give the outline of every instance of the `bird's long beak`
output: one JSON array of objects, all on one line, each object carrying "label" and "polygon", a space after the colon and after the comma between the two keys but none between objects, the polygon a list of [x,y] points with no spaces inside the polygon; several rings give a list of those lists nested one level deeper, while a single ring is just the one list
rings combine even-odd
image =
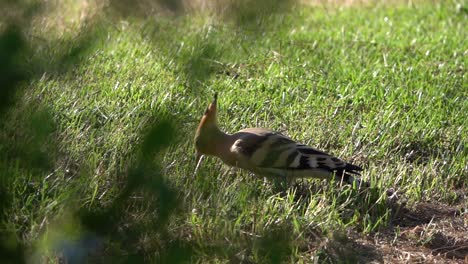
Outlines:
[{"label": "bird's long beak", "polygon": [[202,155],[199,151],[196,151],[195,158],[196,156],[196,161],[197,167],[199,162],[200,162]]},{"label": "bird's long beak", "polygon": [[196,167],[194,173],[195,176],[200,166],[203,156],[203,154],[202,154],[198,151],[196,151]]}]

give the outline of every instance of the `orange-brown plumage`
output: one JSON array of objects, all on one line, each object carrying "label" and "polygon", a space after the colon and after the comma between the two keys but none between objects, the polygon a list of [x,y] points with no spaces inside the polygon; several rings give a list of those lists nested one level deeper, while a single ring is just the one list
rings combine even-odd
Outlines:
[{"label": "orange-brown plumage", "polygon": [[197,155],[197,165],[202,155],[206,155],[215,156],[223,160],[226,164],[248,170],[258,175],[277,178],[313,177],[330,179],[335,176],[340,178],[342,177],[348,182],[361,181],[353,177],[363,169],[358,166],[353,165],[326,153],[296,142],[280,133],[262,128],[247,128],[233,134],[227,134],[221,131],[217,125],[216,114],[217,116],[217,95],[216,93],[213,102],[209,105],[200,122],[195,135],[195,144]]}]

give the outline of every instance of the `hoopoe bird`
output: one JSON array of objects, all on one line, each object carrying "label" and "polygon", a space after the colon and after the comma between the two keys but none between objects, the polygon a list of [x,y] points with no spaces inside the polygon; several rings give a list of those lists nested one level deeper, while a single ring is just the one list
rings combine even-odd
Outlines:
[{"label": "hoopoe bird", "polygon": [[289,179],[309,177],[327,179],[335,178],[351,184],[355,183],[360,187],[361,181],[355,175],[360,175],[361,167],[348,163],[338,158],[308,146],[296,142],[290,138],[278,132],[262,128],[247,128],[233,134],[227,134],[220,130],[217,124],[217,93],[215,93],[214,99],[205,112],[196,130],[195,141],[197,170],[203,155],[216,156],[229,165],[247,170],[257,175],[269,178]]}]

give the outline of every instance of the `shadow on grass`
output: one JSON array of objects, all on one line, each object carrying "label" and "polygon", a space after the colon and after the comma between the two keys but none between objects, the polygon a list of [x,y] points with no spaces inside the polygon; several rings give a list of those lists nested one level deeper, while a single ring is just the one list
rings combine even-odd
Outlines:
[{"label": "shadow on grass", "polygon": [[382,255],[375,246],[369,243],[365,243],[362,241],[357,241],[358,236],[353,236],[350,234],[336,232],[332,236],[321,243],[318,247],[318,253],[317,255],[319,263],[371,263],[375,262],[379,263],[383,263],[383,259]]},{"label": "shadow on grass", "polygon": [[370,187],[362,187],[354,186],[333,181],[323,181],[322,184],[311,184],[306,181],[297,182],[289,188],[293,190],[294,199],[301,207],[303,206],[302,210],[306,210],[310,203],[311,199],[318,194],[326,193],[330,204],[334,204],[338,210],[341,220],[346,224],[354,223],[360,231],[369,233],[377,231],[388,226],[390,222],[392,215],[396,214],[401,207],[396,198],[392,197],[390,192],[374,186]]},{"label": "shadow on grass", "polygon": [[[30,192],[16,193],[11,189],[17,177],[24,177],[24,183],[32,180],[23,175],[25,171],[39,178],[54,169],[54,163],[59,155],[54,138],[57,128],[53,114],[44,107],[31,103],[22,124],[11,124],[6,121],[10,115],[14,114],[29,82],[41,76],[45,73],[59,75],[68,73],[82,62],[106,32],[99,27],[99,21],[83,26],[76,38],[66,41],[57,40],[45,44],[54,52],[41,54],[35,51],[35,44],[28,35],[29,28],[35,15],[42,9],[39,1],[2,4],[2,8],[25,15],[17,20],[3,22],[0,34],[0,102],[0,157],[2,166],[0,170],[0,257],[2,263],[25,263],[34,241],[24,240],[25,227],[19,231],[13,227],[22,223],[12,222],[7,214],[17,206],[13,201],[27,199]],[[176,124],[155,115],[157,123],[148,125],[142,132],[142,143],[135,147],[135,158],[120,189],[110,204],[102,208],[80,205],[79,190],[75,195],[77,205],[70,208],[74,220],[68,228],[79,230],[79,234],[59,241],[55,248],[58,258],[74,264],[92,257],[99,260],[131,263],[146,262],[151,254],[135,245],[147,234],[156,234],[160,242],[155,259],[163,263],[175,263],[188,262],[194,258],[196,249],[191,243],[170,235],[166,226],[177,213],[181,203],[179,192],[169,185],[161,174],[161,161],[154,161],[154,156],[161,153],[177,136]],[[198,46],[194,47],[194,52],[181,54],[179,64],[187,79],[187,89],[193,90],[205,82],[215,70],[209,61],[217,59],[222,51],[208,38],[200,36]],[[222,9],[238,26],[258,29],[254,34],[259,34],[268,28],[262,26],[261,20],[270,14],[288,11],[291,2],[273,1],[230,1]],[[278,263],[286,259],[291,253],[289,232],[272,230],[255,242],[256,255],[270,263]],[[183,14],[183,2],[166,0],[156,1],[134,1],[112,0],[109,8],[125,16],[142,17],[153,14],[152,10],[162,7],[175,14]],[[147,223],[128,227],[126,221],[132,206],[129,202],[134,194],[141,195],[154,215]],[[116,244],[126,252],[115,252],[112,247]],[[18,168],[16,175],[10,172],[12,164]],[[213,247],[213,254],[222,251],[221,247]],[[35,179],[42,183],[44,179]],[[44,256],[35,256],[40,260]],[[159,40],[154,39],[156,46]]]},{"label": "shadow on grass", "polygon": [[[127,172],[126,182],[108,207],[101,209],[80,208],[76,213],[80,223],[84,226],[86,233],[91,233],[107,243],[119,242],[130,251],[130,255],[125,262],[138,263],[143,263],[145,254],[138,252],[131,252],[133,245],[137,244],[142,235],[146,233],[159,233],[163,240],[167,238],[169,249],[165,249],[159,258],[166,259],[185,261],[190,257],[190,251],[187,246],[168,238],[165,230],[170,218],[179,207],[180,201],[175,190],[168,186],[160,172],[160,168],[152,162],[152,157],[165,148],[174,140],[174,126],[168,121],[161,121],[147,127],[142,143],[136,148],[139,157]],[[137,194],[142,196],[149,206],[150,210],[158,213],[147,225],[136,225],[129,228],[121,228],[127,225],[126,221],[127,213],[132,210],[128,208],[131,196]],[[112,260],[116,256],[108,256],[103,252],[99,252],[99,259],[106,261]]]},{"label": "shadow on grass", "polygon": [[392,225],[403,227],[414,227],[418,225],[431,223],[431,221],[443,219],[443,218],[459,216],[461,215],[461,211],[455,208],[452,208],[446,205],[442,205],[427,203],[419,203],[413,208],[409,208],[405,206],[395,215],[392,221]]},{"label": "shadow on grass", "polygon": [[[28,253],[33,242],[25,240],[25,233],[29,228],[25,226],[32,223],[17,221],[13,222],[9,214],[13,213],[17,214],[14,207],[18,206],[34,206],[44,193],[42,187],[35,184],[44,182],[43,175],[53,170],[57,152],[54,137],[56,126],[52,114],[43,106],[34,102],[29,102],[26,111],[20,113],[17,109],[25,92],[28,82],[40,76],[45,72],[59,75],[65,73],[78,64],[88,51],[93,48],[93,43],[99,38],[98,31],[86,29],[73,40],[52,42],[46,43],[54,49],[53,54],[41,54],[34,52],[35,44],[29,35],[31,22],[35,15],[41,11],[41,6],[39,2],[32,1],[28,2],[19,2],[1,3],[1,9],[13,14],[18,14],[18,17],[3,17],[0,35],[0,84],[0,202],[0,259],[2,263],[25,263]],[[19,123],[11,121],[11,116],[24,115]],[[21,191],[16,191],[14,184],[25,184]],[[83,223],[87,223],[87,218],[83,216]],[[40,189],[29,188],[30,184]],[[16,210],[23,210],[19,207]],[[26,217],[21,215],[21,219]],[[32,208],[33,212],[37,210]]]},{"label": "shadow on grass", "polygon": [[[238,52],[238,50],[227,50],[217,39],[218,27],[228,28],[234,34],[240,35],[237,45],[242,46],[244,37],[254,42],[258,41],[268,32],[281,30],[285,25],[276,21],[283,14],[290,12],[298,1],[294,0],[281,1],[277,0],[272,1],[262,0],[224,0],[211,2],[207,1],[159,0],[142,0],[132,1],[133,5],[128,5],[129,0],[112,0],[106,11],[111,14],[117,14],[117,18],[144,20],[145,25],[142,31],[143,37],[151,41],[157,51],[170,58],[171,67],[184,82],[183,85],[191,96],[202,96],[208,81],[215,74],[222,74],[231,75],[232,67],[221,59],[228,53]],[[202,28],[195,28],[186,36],[177,33],[176,28],[184,23],[186,18],[192,15],[197,15],[199,11],[211,14],[215,19],[206,22]],[[167,24],[166,10],[174,16]],[[232,78],[237,79],[238,75],[234,73]]]}]

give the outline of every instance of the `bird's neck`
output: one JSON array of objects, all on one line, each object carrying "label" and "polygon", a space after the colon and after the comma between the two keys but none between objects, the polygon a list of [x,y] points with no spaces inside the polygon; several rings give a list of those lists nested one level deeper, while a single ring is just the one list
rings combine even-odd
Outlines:
[{"label": "bird's neck", "polygon": [[229,153],[230,146],[232,145],[232,135],[226,133],[220,130],[217,126],[214,126],[209,128],[209,132],[207,134],[208,138],[207,138],[209,146],[208,145],[209,150],[208,154],[220,157],[222,157]]}]

